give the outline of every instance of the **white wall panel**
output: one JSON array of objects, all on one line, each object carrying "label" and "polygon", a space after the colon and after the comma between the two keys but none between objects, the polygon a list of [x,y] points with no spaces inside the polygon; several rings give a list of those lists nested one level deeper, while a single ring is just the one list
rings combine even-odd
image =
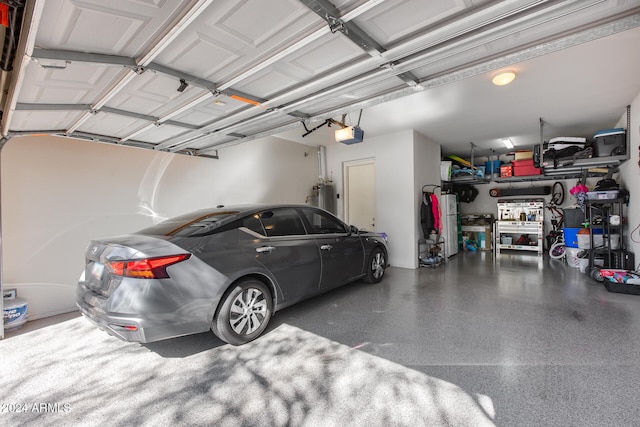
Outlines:
[{"label": "white wall panel", "polygon": [[256,202],[304,203],[317,177],[317,158],[315,149],[275,138],[271,138],[231,147],[220,152],[220,160],[209,159],[52,137],[19,137],[9,141],[2,153],[2,220],[4,288],[17,287],[19,295],[28,299],[31,319],[75,310],[75,286],[84,264],[83,252],[90,239],[132,232],[168,217],[221,203]]},{"label": "white wall panel", "polygon": [[[389,240],[389,258],[391,265],[406,268],[417,268],[417,249],[416,206],[414,159],[414,132],[409,130],[374,138],[366,138],[362,143],[350,145],[334,143],[328,147],[327,154],[333,181],[338,194],[343,194],[342,163],[348,161],[371,158],[376,158],[376,189],[377,193],[376,206],[377,213],[376,224],[377,231],[387,233]],[[338,199],[337,210],[339,216],[344,217],[343,197]],[[439,157],[439,152],[432,155]]]},{"label": "white wall panel", "polygon": [[[418,132],[414,132],[414,180],[414,194],[415,198],[413,212],[414,218],[413,223],[415,228],[414,232],[417,237],[414,240],[414,257],[413,255],[414,268],[418,268],[418,247],[417,240],[423,238],[423,234],[420,222],[420,216],[419,214],[422,202],[422,187],[429,184],[440,185],[440,169],[441,149],[440,145],[433,142]],[[435,187],[429,187],[432,191]]]}]

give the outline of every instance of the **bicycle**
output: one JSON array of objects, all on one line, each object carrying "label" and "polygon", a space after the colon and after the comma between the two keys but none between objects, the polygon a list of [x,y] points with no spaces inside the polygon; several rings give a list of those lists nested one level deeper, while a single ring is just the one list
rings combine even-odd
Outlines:
[{"label": "bicycle", "polygon": [[566,255],[565,249],[565,245],[564,236],[561,230],[556,236],[554,241],[552,245],[550,246],[549,251],[549,255],[552,259],[556,259],[558,260],[563,259]]},{"label": "bicycle", "polygon": [[549,248],[549,256],[553,259],[562,259],[566,256],[564,236],[562,230],[564,216],[562,212],[557,206],[561,205],[564,201],[564,185],[560,182],[554,182],[552,189],[552,196],[547,206],[552,215],[551,221],[552,229],[547,237]]}]

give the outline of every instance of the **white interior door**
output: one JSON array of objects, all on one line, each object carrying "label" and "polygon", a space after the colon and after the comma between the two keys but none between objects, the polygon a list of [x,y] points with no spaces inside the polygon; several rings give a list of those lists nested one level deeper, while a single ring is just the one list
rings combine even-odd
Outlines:
[{"label": "white interior door", "polygon": [[369,159],[344,163],[345,189],[345,216],[346,222],[363,230],[372,231],[376,231],[376,209],[375,176],[375,159]]}]

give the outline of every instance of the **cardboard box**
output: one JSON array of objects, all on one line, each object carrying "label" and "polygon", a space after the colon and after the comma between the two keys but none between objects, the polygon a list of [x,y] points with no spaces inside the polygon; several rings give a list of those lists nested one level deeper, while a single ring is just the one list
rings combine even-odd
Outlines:
[{"label": "cardboard box", "polygon": [[515,160],[525,160],[532,159],[533,157],[533,151],[527,150],[519,150],[515,152]]},{"label": "cardboard box", "polygon": [[508,164],[510,165],[504,165],[500,166],[500,177],[509,177],[513,176],[513,170],[512,165]]},{"label": "cardboard box", "polygon": [[541,175],[541,168],[535,168],[533,164],[533,159],[529,159],[525,160],[516,160],[512,162],[513,166],[513,176],[522,176]]},{"label": "cardboard box", "polygon": [[[461,226],[461,231],[464,233],[462,234],[467,236],[467,240],[470,240],[476,242],[477,248],[480,250],[485,250],[487,251],[492,249],[492,226]],[[465,243],[464,249],[466,249],[466,245]]]}]

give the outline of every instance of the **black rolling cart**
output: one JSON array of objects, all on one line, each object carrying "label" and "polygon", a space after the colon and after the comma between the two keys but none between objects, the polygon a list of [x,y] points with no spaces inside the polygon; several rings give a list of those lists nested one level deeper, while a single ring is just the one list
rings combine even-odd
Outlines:
[{"label": "black rolling cart", "polygon": [[603,194],[602,198],[588,199],[584,202],[589,222],[588,226],[590,234],[589,267],[587,271],[592,279],[603,282],[600,270],[608,268],[633,270],[634,266],[633,254],[626,251],[625,246],[623,215],[623,207],[625,202],[623,198],[606,198],[611,194]]}]

